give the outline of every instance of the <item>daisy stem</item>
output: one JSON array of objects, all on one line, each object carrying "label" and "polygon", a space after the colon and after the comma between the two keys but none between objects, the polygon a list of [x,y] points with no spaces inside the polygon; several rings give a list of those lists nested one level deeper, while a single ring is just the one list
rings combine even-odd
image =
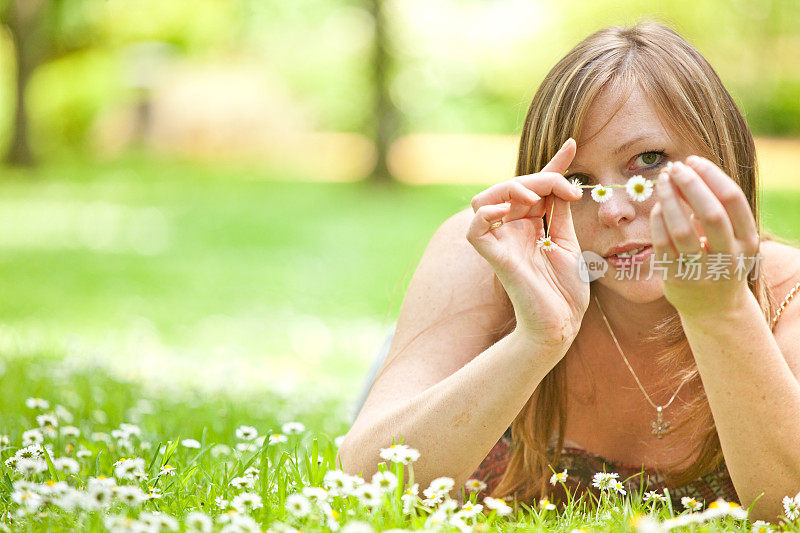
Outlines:
[{"label": "daisy stem", "polygon": [[553,197],[553,201],[552,202],[550,215],[548,218],[547,222],[548,222],[545,234],[545,237],[548,238],[549,236],[549,228],[552,223],[552,219],[554,208],[555,201],[555,197]]}]

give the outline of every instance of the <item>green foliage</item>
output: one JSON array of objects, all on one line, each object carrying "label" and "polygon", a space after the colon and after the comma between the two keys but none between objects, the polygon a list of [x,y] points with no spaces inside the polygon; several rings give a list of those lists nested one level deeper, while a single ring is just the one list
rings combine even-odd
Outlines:
[{"label": "green foliage", "polygon": [[[514,13],[519,6],[473,1],[461,5],[384,2],[390,41],[391,62],[388,66],[391,99],[402,113],[398,133],[419,131],[501,133],[515,132],[524,117],[524,110],[543,76],[567,50],[592,31],[609,24],[631,23],[642,17],[654,17],[676,27],[705,55],[740,102],[756,135],[800,135],[798,92],[800,58],[797,54],[798,11],[792,2],[775,1],[768,4],[678,1],[656,10],[649,1],[631,0],[621,3],[567,2],[555,9],[543,6],[521,18]],[[37,150],[46,155],[59,146],[74,148],[87,142],[87,133],[104,111],[127,104],[132,96],[120,88],[125,82],[125,53],[130,44],[154,41],[170,44],[181,58],[198,62],[238,58],[256,62],[296,100],[294,105],[320,130],[373,132],[373,23],[367,2],[352,0],[308,0],[282,3],[276,0],[177,0],[65,1],[47,0],[42,22],[48,54],[31,86],[31,113]],[[9,63],[3,62],[2,86],[10,92]],[[8,116],[12,100],[0,101],[0,117]],[[725,32],[707,31],[710,19]],[[523,18],[530,21],[526,30],[518,24]],[[0,127],[8,128],[8,120],[1,120]]]}]

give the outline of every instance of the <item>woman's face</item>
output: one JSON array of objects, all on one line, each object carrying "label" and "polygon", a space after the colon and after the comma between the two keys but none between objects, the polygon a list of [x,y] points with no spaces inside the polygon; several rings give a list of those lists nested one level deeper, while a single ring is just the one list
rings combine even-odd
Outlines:
[{"label": "woman's face", "polygon": [[[667,132],[640,88],[636,88],[620,110],[612,116],[619,104],[619,97],[612,91],[603,91],[591,105],[577,146],[577,152],[565,175],[569,179],[577,176],[583,184],[624,185],[630,177],[639,174],[648,179],[654,179],[668,161],[684,160],[692,151]],[[656,200],[656,194],[641,202],[631,199],[622,188],[614,188],[611,197],[602,203],[595,202],[591,197],[589,189],[584,189],[583,198],[570,204],[577,237],[582,250],[590,250],[604,257],[608,256],[610,248],[632,242],[652,244],[649,215]],[[633,302],[644,303],[653,301],[663,296],[660,271],[650,275],[650,255],[642,261],[638,277],[634,274],[631,279],[615,279],[621,276],[611,261],[604,276],[595,281]]]}]

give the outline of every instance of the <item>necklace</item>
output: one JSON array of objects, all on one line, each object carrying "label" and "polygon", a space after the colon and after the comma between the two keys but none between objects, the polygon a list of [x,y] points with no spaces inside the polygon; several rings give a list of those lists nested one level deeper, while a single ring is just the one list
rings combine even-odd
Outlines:
[{"label": "necklace", "polygon": [[663,410],[669,407],[686,381],[682,381],[678,388],[673,394],[667,403],[662,406],[656,405],[651,399],[643,387],[640,381],[623,352],[596,296],[597,295],[593,295],[595,301],[601,313],[601,315],[615,344],[627,367],[634,378],[639,388],[652,407],[656,409],[657,415],[656,420],[651,421],[651,433],[657,436],[658,439],[662,439],[664,434],[668,432],[671,424],[663,419]]}]

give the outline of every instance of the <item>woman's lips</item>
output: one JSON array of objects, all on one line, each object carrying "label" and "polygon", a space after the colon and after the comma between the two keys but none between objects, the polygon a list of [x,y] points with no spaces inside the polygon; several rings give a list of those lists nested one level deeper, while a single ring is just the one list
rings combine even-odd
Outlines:
[{"label": "woman's lips", "polygon": [[639,264],[643,263],[653,252],[652,249],[652,245],[648,245],[642,250],[634,255],[627,257],[620,257],[613,255],[605,258],[608,263],[615,268],[620,269],[626,269],[631,267],[634,263]]}]

